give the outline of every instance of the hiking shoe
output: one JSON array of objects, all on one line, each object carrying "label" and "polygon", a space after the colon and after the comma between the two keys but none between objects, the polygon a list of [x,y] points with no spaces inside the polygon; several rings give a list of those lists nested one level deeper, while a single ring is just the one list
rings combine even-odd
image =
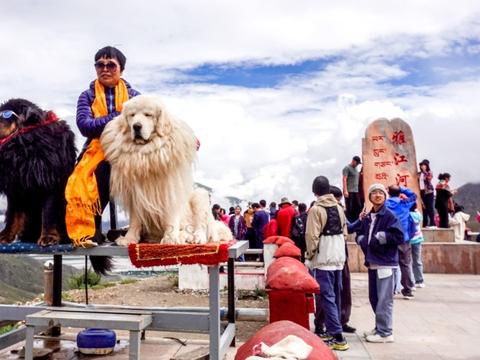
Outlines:
[{"label": "hiking shoe", "polygon": [[390,343],[394,342],[394,338],[393,335],[390,335],[382,337],[382,336],[378,334],[373,334],[375,335],[369,335],[366,337],[366,341],[368,342],[375,343]]},{"label": "hiking shoe", "polygon": [[324,331],[320,331],[315,334],[320,337],[324,342],[328,342],[332,340],[333,338],[328,332]]},{"label": "hiking shoe", "polygon": [[377,331],[375,327],[374,329],[373,329],[369,331],[365,331],[363,335],[365,338],[371,335],[376,335],[377,333]]},{"label": "hiking shoe", "polygon": [[356,332],[356,328],[352,327],[347,324],[343,325],[342,328],[343,332],[348,333],[354,333]]},{"label": "hiking shoe", "polygon": [[330,349],[338,351],[345,351],[349,349],[349,346],[345,338],[344,339],[343,335],[341,340],[339,339],[333,338],[329,341],[327,343]]}]

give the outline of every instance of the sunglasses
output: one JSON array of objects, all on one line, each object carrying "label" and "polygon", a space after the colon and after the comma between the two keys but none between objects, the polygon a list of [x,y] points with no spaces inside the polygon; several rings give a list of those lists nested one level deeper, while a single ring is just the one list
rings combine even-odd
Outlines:
[{"label": "sunglasses", "polygon": [[4,119],[9,119],[13,116],[20,118],[18,114],[11,110],[5,110],[0,112],[0,117],[2,117]]},{"label": "sunglasses", "polygon": [[105,63],[100,61],[97,61],[94,65],[97,71],[98,70],[102,70],[106,67],[108,71],[114,72],[117,68],[117,64],[113,62],[109,62]]}]

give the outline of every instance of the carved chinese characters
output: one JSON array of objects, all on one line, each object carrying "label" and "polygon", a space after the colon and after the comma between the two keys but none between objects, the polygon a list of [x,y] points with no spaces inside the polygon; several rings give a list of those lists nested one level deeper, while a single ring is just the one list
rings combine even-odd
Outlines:
[{"label": "carved chinese characters", "polygon": [[390,120],[382,118],[371,123],[366,130],[364,139],[362,139],[363,175],[363,179],[365,198],[367,201],[368,197],[367,191],[370,185],[374,183],[382,183],[387,187],[394,184],[402,185],[411,189],[419,195],[416,154],[413,136],[410,126],[401,119],[397,118]]}]

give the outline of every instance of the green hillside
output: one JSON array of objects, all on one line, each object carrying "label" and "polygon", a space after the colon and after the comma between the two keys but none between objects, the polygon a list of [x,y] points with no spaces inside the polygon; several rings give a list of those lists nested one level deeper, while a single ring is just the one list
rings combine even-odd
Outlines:
[{"label": "green hillside", "polygon": [[[18,302],[23,302],[32,300],[39,295],[43,293],[44,289],[44,281],[43,264],[39,261],[27,256],[0,254],[0,303],[7,304]],[[66,283],[71,274],[78,271],[71,267],[67,266],[63,266],[63,288],[66,289]]]}]

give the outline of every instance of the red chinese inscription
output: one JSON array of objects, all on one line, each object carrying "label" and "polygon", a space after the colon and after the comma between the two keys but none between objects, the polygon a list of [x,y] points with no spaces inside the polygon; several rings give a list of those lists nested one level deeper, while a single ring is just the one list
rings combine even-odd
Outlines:
[{"label": "red chinese inscription", "polygon": [[405,155],[399,154],[400,153],[395,153],[394,158],[395,165],[399,165],[399,164],[404,162],[408,162],[408,161]]},{"label": "red chinese inscription", "polygon": [[401,185],[407,187],[408,187],[408,179],[410,176],[409,174],[401,175],[397,173],[396,179],[397,185]]},{"label": "red chinese inscription", "polygon": [[403,131],[401,130],[397,131],[395,131],[392,136],[392,142],[397,145],[400,145],[405,143],[405,136]]}]

